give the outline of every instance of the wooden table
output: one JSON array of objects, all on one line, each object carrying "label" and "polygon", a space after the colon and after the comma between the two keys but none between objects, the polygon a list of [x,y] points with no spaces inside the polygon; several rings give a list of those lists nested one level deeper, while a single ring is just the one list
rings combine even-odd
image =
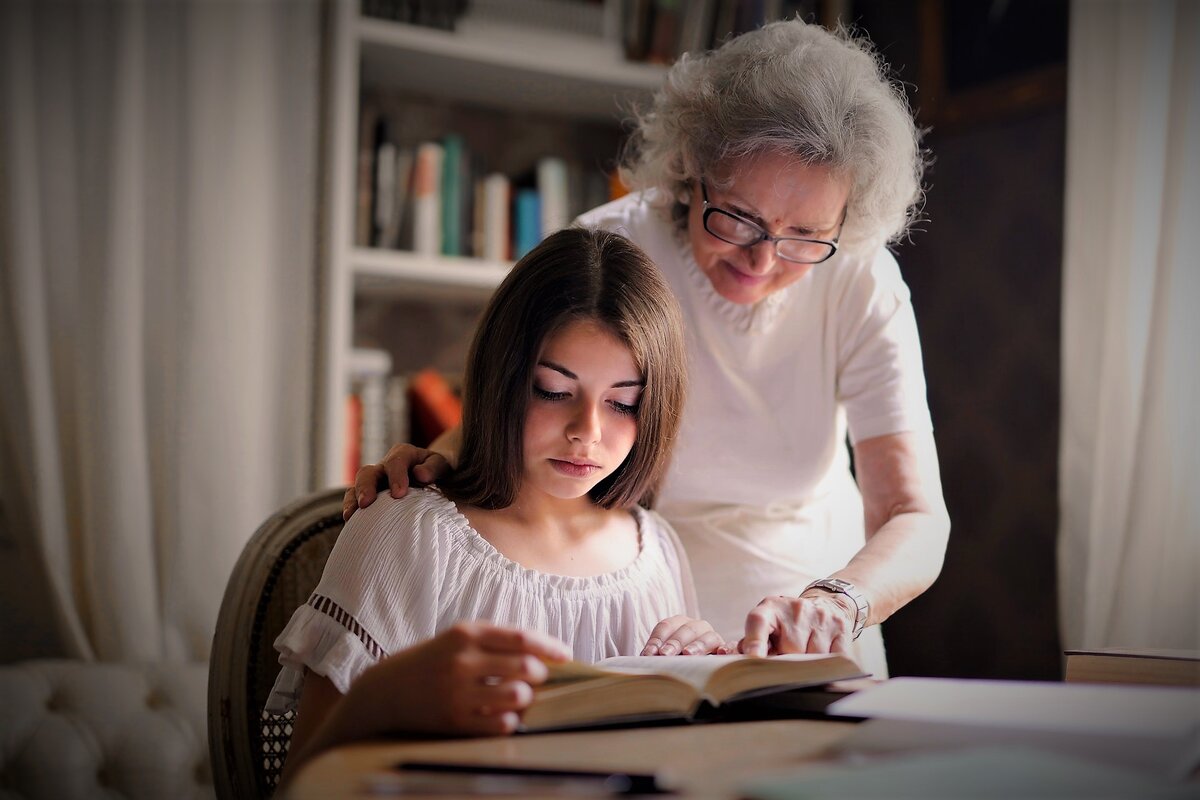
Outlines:
[{"label": "wooden table", "polygon": [[655,727],[529,735],[467,740],[370,742],[347,746],[324,753],[302,769],[287,793],[288,800],[369,797],[370,777],[403,760],[624,772],[657,772],[662,781],[689,797],[733,798],[746,779],[821,761],[827,749],[844,738],[855,726],[851,723],[809,719]]}]

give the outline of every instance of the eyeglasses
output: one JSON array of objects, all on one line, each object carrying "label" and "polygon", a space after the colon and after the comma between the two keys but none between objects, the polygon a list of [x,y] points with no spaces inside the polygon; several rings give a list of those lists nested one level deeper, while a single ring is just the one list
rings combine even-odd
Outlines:
[{"label": "eyeglasses", "polygon": [[781,259],[795,263],[816,264],[826,261],[837,252],[838,242],[846,216],[845,208],[838,226],[837,235],[831,240],[773,236],[756,223],[734,213],[709,204],[705,181],[700,180],[704,207],[702,219],[704,228],[708,233],[725,242],[742,247],[751,247],[763,241],[773,242],[776,255]]}]

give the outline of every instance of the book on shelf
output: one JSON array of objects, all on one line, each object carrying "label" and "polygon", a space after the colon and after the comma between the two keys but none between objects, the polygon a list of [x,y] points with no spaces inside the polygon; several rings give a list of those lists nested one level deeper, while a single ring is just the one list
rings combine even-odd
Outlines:
[{"label": "book on shelf", "polygon": [[358,444],[357,452],[359,464],[379,462],[390,446],[387,401],[387,385],[392,369],[392,359],[387,351],[376,349],[356,348],[350,354],[349,365],[351,393],[358,398],[360,413]]},{"label": "book on shelf", "polygon": [[1189,650],[1109,648],[1073,649],[1065,651],[1065,680],[1069,682],[1140,684],[1200,687],[1200,651]]},{"label": "book on shelf", "polygon": [[462,402],[443,375],[436,370],[427,368],[413,375],[409,384],[409,399],[412,408],[413,444],[427,445],[447,430],[460,424],[462,415]]},{"label": "book on shelf", "polygon": [[539,243],[542,237],[541,224],[541,199],[537,189],[523,188],[516,191],[513,212],[513,256],[517,259],[522,257]]},{"label": "book on shelf", "polygon": [[540,236],[544,237],[567,226],[572,218],[569,202],[568,171],[566,160],[558,157],[548,156],[540,158],[536,166],[536,181],[540,204]]},{"label": "book on shelf", "polygon": [[441,194],[444,153],[442,145],[436,142],[423,142],[417,146],[412,188],[413,220],[413,252],[426,255],[439,255],[442,251],[442,209]]},{"label": "book on shelf", "polygon": [[362,464],[361,453],[362,407],[361,399],[357,394],[351,393],[346,395],[345,404],[345,425],[343,433],[344,439],[343,482],[348,485],[353,485],[356,474]]},{"label": "book on shelf", "polygon": [[511,182],[507,176],[501,173],[491,173],[480,181],[480,197],[476,207],[479,221],[476,228],[478,239],[476,250],[476,256],[492,261],[502,262],[508,260],[511,255],[510,242],[512,189]]},{"label": "book on shelf", "polygon": [[408,377],[404,375],[392,375],[387,378],[386,387],[385,402],[387,429],[386,438],[389,448],[391,444],[411,441],[411,412],[408,396]]},{"label": "book on shelf", "polygon": [[551,665],[548,681],[535,689],[533,700],[522,716],[523,731],[535,731],[667,719],[696,720],[716,713],[720,708],[772,693],[863,677],[865,673],[849,657],[838,654],[808,654],[760,658],[738,655],[614,657],[589,665],[573,662]]},{"label": "book on shelf", "polygon": [[447,134],[442,141],[443,155],[441,177],[441,253],[450,256],[464,256],[464,244],[462,237],[464,222],[462,218],[464,183],[466,178],[465,147],[462,137],[456,134]]},{"label": "book on shelf", "polygon": [[372,245],[376,145],[375,142],[377,121],[379,116],[378,108],[364,99],[360,112],[357,170],[355,234],[354,239],[356,246],[367,247]]}]

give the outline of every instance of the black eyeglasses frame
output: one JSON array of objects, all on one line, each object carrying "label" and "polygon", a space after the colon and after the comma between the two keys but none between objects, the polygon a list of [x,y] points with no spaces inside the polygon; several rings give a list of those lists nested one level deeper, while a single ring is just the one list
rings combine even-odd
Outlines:
[{"label": "black eyeglasses frame", "polygon": [[[764,241],[773,242],[776,256],[791,263],[812,264],[820,264],[832,258],[838,250],[838,244],[849,206],[844,208],[838,226],[837,235],[831,240],[802,237],[781,237],[770,234],[759,224],[738,214],[714,205],[708,199],[705,179],[699,179],[703,200],[702,223],[706,232],[724,242],[745,248],[753,247]],[[710,218],[716,214],[727,216],[759,232],[759,237],[755,240],[747,243],[731,241],[713,230],[709,225]],[[802,260],[791,258],[779,252],[779,242],[796,241],[829,246],[830,252],[822,258],[817,260]]]}]

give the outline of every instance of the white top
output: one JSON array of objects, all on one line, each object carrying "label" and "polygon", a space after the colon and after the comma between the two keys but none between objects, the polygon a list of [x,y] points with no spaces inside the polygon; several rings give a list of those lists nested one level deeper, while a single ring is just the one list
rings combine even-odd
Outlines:
[{"label": "white top", "polygon": [[[689,363],[689,393],[673,462],[656,507],[680,534],[691,562],[703,615],[727,638],[740,638],[746,614],[766,595],[797,595],[807,583],[842,568],[864,543],[862,500],[850,471],[847,443],[898,432],[931,430],[919,340],[908,291],[893,256],[883,248],[868,259],[841,252],[810,270],[801,280],[753,305],[739,305],[720,297],[695,261],[687,238],[638,192],[583,214],[578,223],[622,233],[645,250],[663,271],[683,310]],[[881,677],[887,672],[877,625],[859,638],[859,665]]]},{"label": "white top", "polygon": [[433,489],[413,489],[401,500],[382,493],[372,505],[355,513],[338,537],[318,585],[306,604],[298,609],[275,642],[282,666],[266,708],[276,714],[295,706],[302,684],[304,667],[328,678],[342,694],[364,670],[384,657],[429,638],[462,621],[487,621],[498,625],[545,632],[570,644],[576,660],[591,662],[611,656],[639,653],[657,622],[676,614],[699,615],[686,557],[673,531],[655,512],[634,508],[639,532],[639,554],[627,567],[593,577],[561,576],[534,571],[508,559],[474,530],[452,502]]}]

